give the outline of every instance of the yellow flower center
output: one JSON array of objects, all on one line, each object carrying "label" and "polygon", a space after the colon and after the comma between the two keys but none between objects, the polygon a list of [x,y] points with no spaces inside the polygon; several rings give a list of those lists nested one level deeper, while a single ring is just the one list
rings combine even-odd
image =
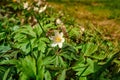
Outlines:
[{"label": "yellow flower center", "polygon": [[55,40],[53,41],[57,42],[61,42],[61,40],[62,40],[60,36],[55,37]]}]

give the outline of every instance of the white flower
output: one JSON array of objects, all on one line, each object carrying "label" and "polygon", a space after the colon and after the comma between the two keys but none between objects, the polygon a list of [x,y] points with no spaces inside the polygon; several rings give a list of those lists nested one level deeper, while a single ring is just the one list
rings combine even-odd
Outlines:
[{"label": "white flower", "polygon": [[46,4],[43,8],[42,6],[41,9],[40,8],[39,13],[41,13],[46,10],[47,6]]},{"label": "white flower", "polygon": [[38,12],[37,11],[40,9],[38,7],[34,7],[34,11]]},{"label": "white flower", "polygon": [[53,40],[53,44],[52,42],[51,46],[54,47],[58,45],[59,48],[62,48],[63,44],[63,43],[65,40],[63,37],[63,33],[62,32],[60,33],[57,31],[55,31],[55,36],[50,37],[51,40]]},{"label": "white flower", "polygon": [[[43,2],[40,0],[39,0],[39,2],[35,5],[40,6]],[[37,2],[37,1],[36,0],[36,2]]]},{"label": "white flower", "polygon": [[27,9],[28,7],[28,2],[24,3],[23,4],[24,9]]},{"label": "white flower", "polygon": [[57,20],[56,18],[56,23],[57,25],[62,24],[62,21],[58,18]]},{"label": "white flower", "polygon": [[80,26],[81,32],[84,32],[85,30],[86,29],[82,26]]},{"label": "white flower", "polygon": [[82,26],[81,31],[83,31],[84,33],[85,30]]}]

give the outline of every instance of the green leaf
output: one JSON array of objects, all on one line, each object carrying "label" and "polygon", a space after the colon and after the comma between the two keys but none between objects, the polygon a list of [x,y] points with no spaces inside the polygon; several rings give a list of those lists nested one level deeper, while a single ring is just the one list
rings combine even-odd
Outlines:
[{"label": "green leaf", "polygon": [[79,80],[87,80],[87,77],[79,77]]},{"label": "green leaf", "polygon": [[5,32],[1,32],[0,35],[0,41],[4,39],[5,39],[6,35],[5,37]]},{"label": "green leaf", "polygon": [[45,52],[46,47],[46,43],[44,41],[40,40],[38,42],[38,50],[42,52]]},{"label": "green leaf", "polygon": [[8,65],[12,64],[10,65],[17,65],[18,63],[19,62],[15,59],[10,59],[12,60],[4,60],[0,62],[0,65],[8,64]]},{"label": "green leaf", "polygon": [[40,66],[37,77],[37,80],[43,80],[45,73],[45,67],[44,66]]},{"label": "green leaf", "polygon": [[94,61],[88,58],[87,57],[86,63],[82,62],[77,63],[73,68],[73,70],[77,71],[76,75],[81,76],[85,76],[90,74],[94,72]]},{"label": "green leaf", "polygon": [[51,75],[49,71],[46,71],[45,76],[45,80],[52,80]]},{"label": "green leaf", "polygon": [[94,72],[94,61],[89,58],[87,58],[88,67],[87,70],[81,75],[88,75]]},{"label": "green leaf", "polygon": [[36,33],[34,32],[32,27],[29,25],[25,25],[21,27],[24,27],[21,29],[21,33],[24,33],[33,37],[36,37]]},{"label": "green leaf", "polygon": [[42,30],[38,24],[34,26],[34,31],[38,37],[40,37],[42,33]]},{"label": "green leaf", "polygon": [[63,61],[62,57],[58,55],[56,55],[54,61],[55,68],[56,67],[66,67],[68,65],[64,62],[66,61]]},{"label": "green leaf", "polygon": [[23,26],[22,26],[17,30],[14,32],[15,36],[18,35],[17,38],[21,37],[22,36],[18,36],[21,34],[27,37],[28,38],[32,38],[36,37],[36,33],[34,32],[32,27],[29,25],[25,25]]},{"label": "green leaf", "polygon": [[12,48],[8,45],[6,46],[4,45],[0,45],[0,53],[4,53],[11,49]]},{"label": "green leaf", "polygon": [[26,35],[22,34],[18,32],[14,33],[15,35],[14,36],[14,40],[20,42],[24,42],[22,41],[26,40]]},{"label": "green leaf", "polygon": [[3,77],[3,80],[7,80],[8,75],[10,71],[10,68],[8,68],[5,73]]},{"label": "green leaf", "polygon": [[66,70],[65,68],[57,78],[57,80],[65,80],[66,76]]},{"label": "green leaf", "polygon": [[20,48],[23,52],[28,53],[29,53],[31,49],[30,47],[30,43],[31,42],[27,41],[23,43],[17,43],[16,46],[18,48]]},{"label": "green leaf", "polygon": [[47,56],[49,57],[45,57],[43,60],[43,65],[48,65],[52,63],[53,63],[54,59],[54,55],[53,57],[51,56]]},{"label": "green leaf", "polygon": [[31,57],[31,56],[27,56],[23,59],[22,57],[19,61],[19,65],[18,63],[17,67],[21,72],[21,76],[19,77],[24,77],[29,79],[30,78],[35,79],[36,71],[35,61],[34,58]]},{"label": "green leaf", "polygon": [[70,53],[67,54],[65,51],[65,53],[63,53],[59,54],[65,58],[65,59],[72,60],[72,57],[69,55],[68,54],[72,54]]},{"label": "green leaf", "polygon": [[87,43],[83,45],[82,49],[82,53],[84,53],[84,56],[90,56],[98,49],[98,45],[96,45],[93,43]]},{"label": "green leaf", "polygon": [[59,66],[59,56],[56,56],[55,61],[55,67]]},{"label": "green leaf", "polygon": [[7,71],[6,67],[2,66],[0,66],[0,80],[4,79],[3,78],[3,74],[4,76],[6,69]]},{"label": "green leaf", "polygon": [[42,37],[41,36],[40,40],[45,42],[49,43],[50,41],[48,38]]},{"label": "green leaf", "polygon": [[107,54],[103,51],[102,50],[99,54],[97,53],[92,56],[92,57],[96,59],[101,60],[105,59],[107,56]]},{"label": "green leaf", "polygon": [[64,67],[68,66],[67,65],[65,62],[65,60],[64,62],[61,56],[58,57],[60,65]]}]

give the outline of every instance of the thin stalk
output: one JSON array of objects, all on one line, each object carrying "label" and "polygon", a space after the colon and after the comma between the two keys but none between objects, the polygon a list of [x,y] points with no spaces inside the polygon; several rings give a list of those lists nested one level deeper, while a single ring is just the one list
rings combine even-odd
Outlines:
[{"label": "thin stalk", "polygon": [[33,11],[33,14],[37,20],[38,23],[43,32],[45,33],[45,31],[39,21],[35,13]]}]

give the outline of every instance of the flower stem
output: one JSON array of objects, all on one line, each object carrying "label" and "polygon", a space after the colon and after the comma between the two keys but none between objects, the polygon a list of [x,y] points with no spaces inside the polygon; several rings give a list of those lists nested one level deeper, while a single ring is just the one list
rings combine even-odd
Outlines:
[{"label": "flower stem", "polygon": [[35,13],[33,11],[33,14],[37,20],[38,23],[43,32],[45,33],[45,31],[39,21]]}]

